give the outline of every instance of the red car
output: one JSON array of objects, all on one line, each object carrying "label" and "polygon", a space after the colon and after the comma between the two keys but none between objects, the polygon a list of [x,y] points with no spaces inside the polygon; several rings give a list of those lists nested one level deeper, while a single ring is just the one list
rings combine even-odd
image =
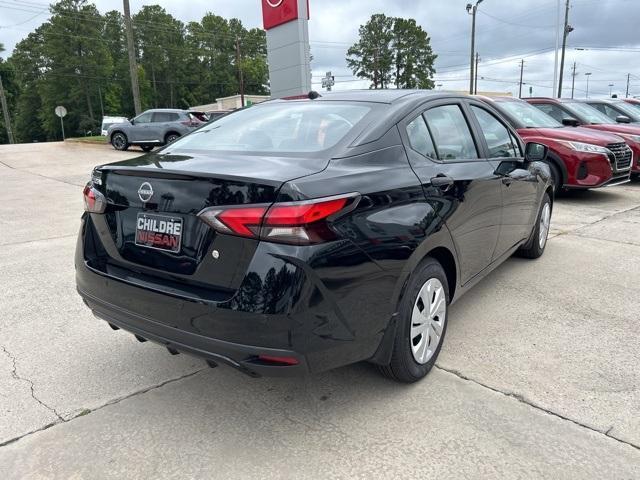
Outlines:
[{"label": "red car", "polygon": [[525,142],[536,142],[549,146],[548,160],[556,191],[560,188],[570,189],[586,189],[626,182],[629,178],[629,167],[617,168],[619,161],[630,155],[629,149],[622,138],[616,135],[583,128],[567,127],[524,101],[510,97],[477,97],[495,108],[508,120]]},{"label": "red car", "polygon": [[619,123],[613,120],[595,108],[578,100],[532,97],[525,100],[531,104],[566,125],[573,125],[616,134],[623,138],[632,150],[632,155],[628,156],[625,151],[616,152],[615,168],[620,172],[630,169],[632,175],[636,177],[640,176],[640,125]]}]

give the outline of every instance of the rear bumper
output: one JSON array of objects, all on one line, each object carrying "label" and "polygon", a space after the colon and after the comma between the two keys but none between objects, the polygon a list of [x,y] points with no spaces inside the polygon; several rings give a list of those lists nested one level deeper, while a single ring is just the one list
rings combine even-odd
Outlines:
[{"label": "rear bumper", "polygon": [[[359,258],[349,242],[308,247],[292,247],[261,242],[254,252],[234,292],[217,294],[215,290],[172,281],[165,276],[156,276],[147,268],[148,276],[137,270],[100,268],[93,257],[85,259],[85,250],[90,251],[98,241],[89,216],[84,215],[77,243],[75,261],[77,291],[94,314],[114,326],[165,346],[171,350],[188,353],[205,358],[208,362],[224,363],[252,375],[297,375],[324,371],[371,358],[376,352],[393,312],[384,311],[389,301],[378,295],[375,302],[362,302],[371,297],[372,286],[390,292],[376,264],[363,257]],[[274,364],[258,359],[262,356],[296,358],[297,365]],[[319,249],[331,249],[331,255],[338,256],[332,263],[314,264],[314,260],[326,253]],[[341,267],[332,265],[339,260]],[[354,265],[345,265],[346,259]]]},{"label": "rear bumper", "polygon": [[[301,375],[309,372],[305,357],[289,350],[263,348],[223,341],[195,334],[171,327],[113,305],[103,301],[78,289],[78,292],[96,317],[106,321],[110,325],[134,334],[141,341],[148,340],[166,347],[170,351],[191,354],[207,360],[210,365],[221,363],[228,365],[246,374],[256,377],[265,375],[270,376],[278,376]],[[295,358],[299,363],[296,365],[278,366],[263,364],[257,359],[261,355]]]}]

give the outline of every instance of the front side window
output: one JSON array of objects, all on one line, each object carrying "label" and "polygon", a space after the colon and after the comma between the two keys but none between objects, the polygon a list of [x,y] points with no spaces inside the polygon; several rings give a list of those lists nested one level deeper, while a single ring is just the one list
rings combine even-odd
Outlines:
[{"label": "front side window", "polygon": [[433,140],[438,153],[438,158],[444,161],[448,161],[468,159],[478,159],[478,153],[470,130],[462,111],[458,105],[446,105],[432,108],[426,111],[424,115],[430,130],[433,136]]},{"label": "front side window", "polygon": [[220,119],[173,143],[171,148],[178,148],[200,150],[252,151],[267,152],[318,152],[334,146],[348,134],[372,109],[371,104],[329,101],[323,102],[293,102],[289,101],[262,105],[235,112]]},{"label": "front side window", "polygon": [[489,150],[489,158],[506,158],[519,156],[513,143],[511,134],[507,127],[494,116],[485,110],[476,106],[470,106],[480,125],[481,129]]},{"label": "front side window", "polygon": [[135,123],[149,123],[151,122],[152,112],[146,112],[142,114],[135,118]]},{"label": "front side window", "polygon": [[549,104],[532,104],[537,108],[544,113],[545,113],[561,123],[564,118],[569,118],[570,116],[569,114],[564,112],[562,109],[555,105]]},{"label": "front side window", "polygon": [[422,116],[419,116],[408,124],[406,129],[410,144],[412,149],[420,153],[425,156],[432,158],[437,158],[432,138],[429,132],[424,119]]}]

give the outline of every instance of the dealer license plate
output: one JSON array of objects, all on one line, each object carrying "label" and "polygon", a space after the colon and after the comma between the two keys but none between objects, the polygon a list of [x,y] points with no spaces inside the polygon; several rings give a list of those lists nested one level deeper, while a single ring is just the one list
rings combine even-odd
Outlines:
[{"label": "dealer license plate", "polygon": [[183,226],[183,219],[178,217],[138,213],[136,223],[135,245],[176,253],[180,251]]}]

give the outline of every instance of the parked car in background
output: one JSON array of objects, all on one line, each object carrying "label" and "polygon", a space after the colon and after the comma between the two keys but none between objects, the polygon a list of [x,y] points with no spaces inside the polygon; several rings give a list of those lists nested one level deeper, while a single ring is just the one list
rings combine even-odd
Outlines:
[{"label": "parked car in background", "polygon": [[640,109],[635,106],[620,99],[588,99],[581,101],[590,105],[606,115],[612,120],[618,123],[640,123]]},{"label": "parked car in background", "polygon": [[591,129],[568,127],[523,100],[511,97],[486,97],[478,96],[481,100],[497,109],[518,133],[523,140],[541,143],[549,147],[549,152],[547,158],[556,191],[561,188],[570,189],[582,189],[595,188],[625,182],[629,179],[629,168],[617,171],[615,151],[626,142],[620,137],[606,132],[598,132]]},{"label": "parked car in background", "polygon": [[640,99],[636,98],[623,98],[622,100],[626,103],[633,106],[638,109],[640,109]]},{"label": "parked car in background", "polygon": [[145,151],[151,151],[154,147],[165,145],[201,126],[209,120],[203,112],[174,109],[151,109],[128,121],[111,125],[107,132],[107,139],[116,150],[126,150],[132,145],[138,145]]},{"label": "parked car in background", "polygon": [[107,136],[109,127],[112,125],[117,124],[128,122],[128,118],[123,116],[104,116],[102,120],[101,129],[101,136]]},{"label": "parked car in background", "polygon": [[616,158],[614,168],[618,173],[630,169],[631,176],[637,178],[640,174],[640,125],[618,123],[593,107],[578,100],[537,97],[525,98],[525,100],[565,125],[576,126],[612,133],[624,138],[625,142],[631,149],[631,154],[621,145],[610,147]]},{"label": "parked car in background", "polygon": [[425,376],[435,363],[447,329],[449,305],[514,253],[530,258],[541,257],[547,244],[553,201],[549,169],[544,162],[547,146],[523,142],[493,107],[463,95],[396,89],[326,93],[319,99],[269,101],[228,115],[148,156],[97,167],[84,190],[85,207],[75,257],[77,289],[89,308],[114,328],[132,332],[138,339],[158,342],[172,353],[185,352],[203,357],[213,366],[221,362],[253,376],[297,374],[322,371],[364,360],[377,364],[389,378],[411,383]]},{"label": "parked car in background", "polygon": [[207,117],[209,122],[213,122],[234,111],[235,110],[213,110],[215,111],[210,111],[206,112]]}]

